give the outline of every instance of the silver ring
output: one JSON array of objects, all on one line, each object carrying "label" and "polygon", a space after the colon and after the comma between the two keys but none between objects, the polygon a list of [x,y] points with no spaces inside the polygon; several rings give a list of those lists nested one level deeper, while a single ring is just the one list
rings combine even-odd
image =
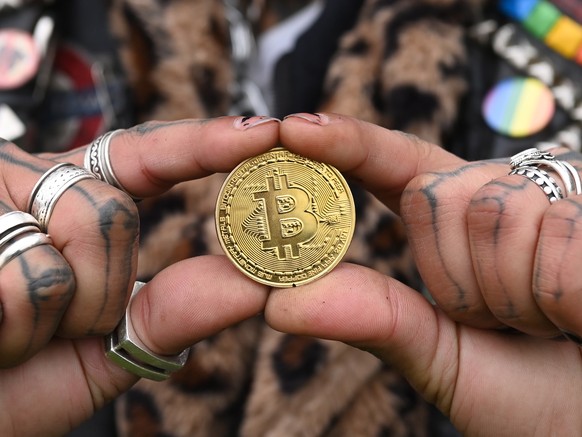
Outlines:
[{"label": "silver ring", "polygon": [[578,194],[576,195],[582,194],[582,181],[579,173],[574,166],[569,163],[565,161],[559,161],[569,172],[571,175],[574,182],[575,193]]},{"label": "silver ring", "polygon": [[16,257],[28,250],[41,245],[48,245],[52,244],[52,240],[50,236],[46,234],[37,231],[21,237],[5,245],[6,247],[0,253],[0,269],[4,267],[9,262]]},{"label": "silver ring", "polygon": [[171,356],[163,356],[155,353],[148,348],[140,339],[134,329],[130,316],[130,306],[134,297],[146,283],[136,281],[133,288],[131,297],[124,316],[114,331],[105,338],[106,355],[113,362],[125,370],[137,376],[157,381],[161,381],[169,378],[171,374],[181,369],[185,364],[191,348],[186,349],[179,354]]},{"label": "silver ring", "polygon": [[526,161],[529,161],[534,159],[539,160],[543,159],[550,160],[554,160],[555,156],[549,152],[540,150],[536,148],[528,148],[514,155],[510,159],[510,167],[513,169],[523,166]]},{"label": "silver ring", "polygon": [[31,248],[43,244],[50,244],[53,242],[48,235],[40,233],[40,226],[37,220],[30,214],[20,211],[11,211],[0,216],[0,269],[18,255]]},{"label": "silver ring", "polygon": [[30,214],[25,212],[19,211],[11,211],[0,216],[0,239],[6,233],[11,231],[16,228],[23,226],[34,226],[40,229],[40,225],[38,221]]},{"label": "silver ring", "polygon": [[29,225],[25,225],[23,226],[16,227],[11,230],[7,232],[2,234],[0,238],[0,249],[7,245],[13,240],[18,237],[25,234],[35,232],[40,232],[39,226]]},{"label": "silver ring", "polygon": [[28,204],[28,212],[37,219],[41,229],[44,233],[48,228],[48,223],[56,202],[66,190],[76,183],[84,179],[95,179],[94,175],[85,169],[69,163],[61,163],[54,166],[42,175],[34,187],[31,193]]},{"label": "silver ring", "polygon": [[554,159],[550,160],[546,159],[533,159],[524,161],[519,167],[528,167],[528,166],[540,168],[541,167],[546,167],[554,171],[559,176],[562,181],[564,185],[567,196],[574,192],[574,181],[572,177],[572,174],[569,169],[565,166],[563,161],[556,160]]},{"label": "silver ring", "polygon": [[123,129],[118,129],[104,134],[95,139],[87,148],[84,157],[84,167],[93,174],[98,179],[105,182],[114,187],[126,193],[136,201],[139,201],[140,199],[131,195],[122,185],[116,176],[113,170],[110,157],[110,147],[111,139],[118,133],[123,131]]},{"label": "silver ring", "polygon": [[510,175],[516,174],[527,178],[532,181],[541,188],[550,202],[553,203],[563,198],[562,190],[561,189],[552,176],[551,176],[545,171],[539,168],[531,166],[524,166],[513,169],[509,174]]},{"label": "silver ring", "polygon": [[573,193],[578,194],[582,194],[582,182],[579,173],[572,165],[565,161],[556,159],[554,155],[549,152],[535,148],[529,148],[513,156],[510,161],[510,165],[511,169],[516,169],[522,167],[534,166],[537,167],[548,167],[558,174],[563,183],[566,190],[566,197]]}]

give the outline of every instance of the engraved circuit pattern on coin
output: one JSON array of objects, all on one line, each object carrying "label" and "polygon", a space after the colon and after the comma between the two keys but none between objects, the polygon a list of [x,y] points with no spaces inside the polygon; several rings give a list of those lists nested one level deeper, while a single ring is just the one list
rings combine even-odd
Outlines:
[{"label": "engraved circuit pattern on coin", "polygon": [[340,173],[331,166],[308,159],[281,148],[277,148],[243,162],[231,172],[225,181],[218,197],[216,208],[216,227],[220,242],[226,254],[239,269],[256,281],[275,287],[289,287],[304,284],[321,277],[337,265],[347,250],[353,235],[355,224],[355,206],[349,187]]}]

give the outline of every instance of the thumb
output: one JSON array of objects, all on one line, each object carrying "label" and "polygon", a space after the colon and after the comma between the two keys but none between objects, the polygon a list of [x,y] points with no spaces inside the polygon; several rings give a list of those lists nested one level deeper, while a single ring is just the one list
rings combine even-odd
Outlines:
[{"label": "thumb", "polygon": [[506,437],[541,435],[579,435],[582,428],[579,412],[582,407],[579,394],[582,386],[580,350],[575,344],[473,328],[454,323],[432,305],[419,293],[393,279],[364,267],[344,264],[317,281],[297,288],[272,291],[267,300],[266,319],[275,330],[342,341],[372,353],[401,373],[424,398],[434,404],[447,416],[462,435]]},{"label": "thumb", "polygon": [[[129,388],[138,378],[120,367],[106,357],[103,337],[90,337],[71,341],[54,338],[47,347],[21,366],[0,370],[0,405],[7,407],[0,411],[0,427],[2,436],[62,435],[72,427],[87,419],[93,412]],[[160,355],[173,355],[185,348],[230,326],[254,316],[263,310],[269,288],[255,282],[243,275],[224,256],[202,256],[181,261],[166,268],[145,285],[132,301],[129,311],[137,337],[153,352]],[[34,393],[34,396],[23,396],[23,393]]]},{"label": "thumb", "polygon": [[265,315],[270,326],[280,331],[341,341],[371,352],[400,371],[418,391],[444,411],[449,411],[454,391],[458,364],[456,325],[434,307],[419,293],[394,279],[364,267],[344,263],[320,280],[296,288],[272,290],[268,298]]}]

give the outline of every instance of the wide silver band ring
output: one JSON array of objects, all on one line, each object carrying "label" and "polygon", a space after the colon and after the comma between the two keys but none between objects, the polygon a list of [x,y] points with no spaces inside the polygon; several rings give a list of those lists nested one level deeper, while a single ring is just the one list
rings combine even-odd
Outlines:
[{"label": "wide silver band ring", "polygon": [[532,181],[542,189],[550,203],[554,203],[563,198],[562,190],[553,177],[551,176],[545,171],[536,167],[530,166],[523,166],[516,168],[509,173],[511,175],[520,175]]},{"label": "wide silver band ring", "polygon": [[84,157],[84,167],[93,174],[97,178],[122,191],[129,195],[135,202],[141,199],[131,195],[120,182],[113,171],[110,155],[110,144],[113,137],[118,133],[122,132],[124,129],[118,129],[104,134],[95,139],[87,148]]},{"label": "wide silver band ring", "polygon": [[171,374],[181,369],[185,364],[191,348],[186,349],[177,355],[171,356],[165,356],[157,354],[150,350],[140,339],[134,329],[130,316],[130,306],[134,297],[145,284],[136,280],[131,297],[124,316],[115,330],[105,338],[106,355],[113,362],[125,370],[137,376],[157,381],[161,381],[169,378]]},{"label": "wide silver band ring", "polygon": [[43,232],[47,231],[50,218],[57,201],[66,190],[79,181],[86,179],[95,179],[94,175],[85,169],[69,163],[61,163],[54,166],[42,175],[34,187],[31,193],[28,204],[28,212],[37,219]]}]

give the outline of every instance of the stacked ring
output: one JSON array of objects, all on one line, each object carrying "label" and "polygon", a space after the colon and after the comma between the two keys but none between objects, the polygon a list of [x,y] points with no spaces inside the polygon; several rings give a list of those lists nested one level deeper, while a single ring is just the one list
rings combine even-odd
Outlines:
[{"label": "stacked ring", "polygon": [[57,201],[66,190],[76,183],[84,179],[95,179],[94,175],[85,169],[74,165],[70,163],[61,163],[54,166],[44,173],[34,186],[28,201],[28,210],[31,215],[37,219],[42,231],[46,232],[50,218]]},{"label": "stacked ring", "polygon": [[171,356],[165,356],[157,354],[150,350],[140,339],[134,329],[130,316],[130,306],[133,299],[145,283],[136,280],[131,297],[124,316],[115,330],[105,338],[106,355],[114,363],[125,370],[137,376],[157,381],[161,381],[169,378],[171,374],[181,369],[185,364],[191,348],[186,349],[177,355]]},{"label": "stacked ring", "polygon": [[[570,163],[556,159],[554,155],[549,152],[540,150],[535,148],[529,148],[513,156],[510,161],[511,170],[509,174],[517,174],[526,177],[534,182],[543,189],[551,203],[570,195],[575,194],[582,194],[582,181],[578,172]],[[545,168],[556,173],[560,177],[565,189],[565,197],[557,182],[542,168]]]},{"label": "stacked ring", "polygon": [[513,170],[508,174],[512,175],[515,174],[523,176],[537,184],[544,192],[551,204],[563,198],[562,190],[556,182],[554,178],[550,176],[547,172],[536,167],[530,166],[522,166]]},{"label": "stacked ring", "polygon": [[0,269],[17,256],[30,249],[42,245],[52,244],[52,240],[49,235],[42,233],[39,222],[30,214],[19,211],[13,211],[0,216]]},{"label": "stacked ring", "polygon": [[97,178],[122,191],[129,195],[136,202],[142,199],[131,195],[122,185],[116,176],[111,165],[110,154],[110,147],[111,139],[118,133],[124,131],[121,129],[108,132],[95,139],[87,148],[84,157],[84,167],[89,171]]}]

